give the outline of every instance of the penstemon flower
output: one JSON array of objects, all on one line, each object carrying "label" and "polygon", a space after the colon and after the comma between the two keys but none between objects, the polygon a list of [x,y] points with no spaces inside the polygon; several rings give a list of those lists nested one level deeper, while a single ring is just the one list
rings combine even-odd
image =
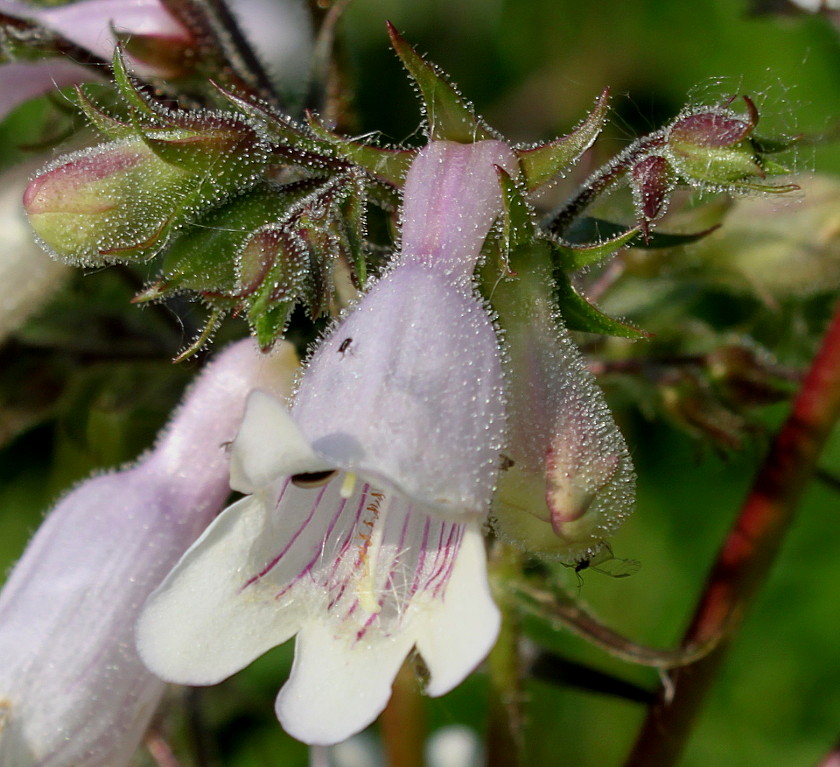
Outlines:
[{"label": "penstemon flower", "polygon": [[56,505],[37,532],[0,593],[0,763],[5,767],[118,767],[128,763],[163,693],[164,684],[147,671],[134,650],[134,623],[146,597],[181,554],[211,520],[228,495],[228,458],[222,444],[234,435],[249,391],[259,385],[281,396],[289,391],[297,360],[288,344],[271,360],[256,353],[252,341],[243,341],[226,350],[199,378],[154,449],[131,468],[96,476],[76,486]]},{"label": "penstemon flower", "polygon": [[489,593],[481,528],[494,487],[503,435],[502,373],[497,338],[484,306],[473,294],[470,275],[501,203],[494,163],[515,173],[516,161],[504,143],[488,141],[470,145],[434,141],[418,155],[405,182],[402,256],[318,346],[303,376],[290,414],[266,394],[253,394],[232,452],[231,486],[251,494],[225,511],[188,552],[148,602],[138,626],[138,648],[149,667],[163,678],[189,684],[213,684],[236,672],[271,647],[297,635],[294,667],[275,704],[278,717],[288,733],[310,744],[335,744],[367,726],[386,705],[394,676],[413,646],[429,668],[428,694],[441,695],[456,686],[486,655],[498,635],[499,615]]}]

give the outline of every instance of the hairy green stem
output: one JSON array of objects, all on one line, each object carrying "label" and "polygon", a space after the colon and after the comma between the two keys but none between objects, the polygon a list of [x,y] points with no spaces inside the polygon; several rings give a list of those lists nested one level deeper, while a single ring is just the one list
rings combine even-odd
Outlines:
[{"label": "hairy green stem", "polygon": [[820,452],[840,414],[840,306],[839,302],[822,344],[794,401],[792,411],[775,438],[742,508],[720,551],[683,642],[683,646],[700,645],[719,636],[722,640],[710,654],[695,664],[678,669],[671,674],[672,688],[662,690],[648,713],[626,767],[670,767],[678,762],[697,715],[724,659],[731,639],[741,624],[745,612],[765,580],[809,480],[814,476]]},{"label": "hairy green stem", "polygon": [[495,584],[496,600],[502,612],[502,626],[499,637],[488,659],[491,686],[486,743],[487,751],[487,767],[518,767],[522,762],[523,728],[522,705],[523,701],[522,684],[524,673],[519,651],[520,621],[519,615],[507,593],[505,583],[518,575],[518,558],[511,548],[497,543],[491,555],[491,566]]}]

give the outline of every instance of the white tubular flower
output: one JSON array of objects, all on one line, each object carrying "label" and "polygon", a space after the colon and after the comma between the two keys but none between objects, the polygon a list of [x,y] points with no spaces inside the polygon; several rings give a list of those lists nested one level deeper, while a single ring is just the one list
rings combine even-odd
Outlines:
[{"label": "white tubular flower", "polygon": [[[498,141],[466,145],[435,141],[420,153],[407,178],[403,222],[428,216],[427,226],[414,231],[447,231],[440,255],[422,249],[404,229],[403,256],[319,345],[303,377],[291,413],[264,394],[252,395],[232,456],[232,486],[252,494],[225,511],[186,555],[149,601],[138,626],[139,650],[149,667],[164,678],[190,684],[213,684],[232,674],[270,648],[297,635],[295,660],[290,679],[277,697],[276,712],[286,731],[306,743],[326,745],[342,741],[371,723],[388,702],[392,680],[412,646],[420,652],[431,675],[426,692],[436,697],[452,689],[482,660],[496,639],[500,617],[489,592],[481,527],[494,487],[503,432],[502,372],[496,335],[485,309],[472,291],[469,275],[501,201],[494,164],[516,168],[510,150]],[[491,214],[472,202],[474,195],[491,204]],[[479,208],[482,225],[474,225],[473,211]],[[443,204],[430,205],[430,197],[442,197]]]},{"label": "white tubular flower", "polygon": [[280,396],[290,389],[296,361],[290,346],[271,359],[258,355],[250,339],[231,346],[203,372],[153,450],[132,468],[95,477],[76,486],[57,504],[36,533],[0,594],[0,763],[5,767],[120,767],[128,763],[162,695],[165,685],[145,668],[134,649],[134,623],[147,596],[217,512],[228,495],[228,458],[223,444],[235,434],[249,392],[258,385]]}]

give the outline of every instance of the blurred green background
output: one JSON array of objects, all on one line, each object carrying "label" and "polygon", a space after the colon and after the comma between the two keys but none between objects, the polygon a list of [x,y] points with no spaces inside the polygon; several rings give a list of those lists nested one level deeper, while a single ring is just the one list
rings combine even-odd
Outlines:
[{"label": "blurred green background", "polygon": [[[535,141],[566,132],[582,118],[604,87],[612,88],[614,112],[599,149],[603,157],[619,151],[632,137],[653,130],[703,93],[754,95],[763,112],[760,128],[819,134],[837,129],[840,112],[840,35],[827,19],[804,14],[754,15],[747,0],[602,0],[588,3],[549,0],[354,0],[344,18],[341,49],[355,100],[354,127],[360,134],[378,130],[389,140],[419,143],[417,100],[386,40],[385,18],[448,73],[491,124],[514,141]],[[144,333],[167,337],[153,313],[127,306],[131,291],[119,275],[103,272],[74,280],[65,292],[1,351],[0,392],[30,421],[0,452],[0,561],[4,570],[15,560],[43,512],[62,490],[97,467],[122,463],[147,447],[189,376],[141,347]],[[736,643],[682,762],[685,767],[793,767],[815,765],[840,734],[840,494],[815,482],[773,572]],[[725,457],[669,425],[628,410],[621,416],[640,475],[637,512],[613,541],[615,553],[642,561],[640,573],[621,580],[587,573],[579,594],[604,621],[641,642],[670,647],[678,640],[724,532],[735,515],[767,444],[759,437]],[[529,765],[620,766],[644,712],[639,705],[589,692],[531,681],[526,707]],[[306,750],[286,737],[273,719],[271,703],[287,672],[291,648],[277,649],[228,683],[190,698],[218,736],[219,763],[225,767],[296,767],[307,763]],[[480,674],[447,697],[427,702],[430,727],[462,722],[483,730],[486,682]],[[567,633],[545,638],[557,652],[651,687],[657,682],[654,672],[621,664]],[[833,143],[799,152],[798,169],[840,174],[840,147]],[[9,157],[21,126],[40,117],[37,105],[21,109],[0,127],[0,141]],[[120,364],[102,356],[91,334],[101,328],[130,352]],[[769,322],[763,342],[779,351],[787,338],[785,321]],[[836,435],[821,464],[840,474],[840,439]],[[771,429],[785,416],[784,406],[762,410],[760,420]],[[780,351],[800,364],[811,348]],[[815,327],[825,316],[827,301],[813,309]],[[36,402],[21,406],[21,386]]]}]

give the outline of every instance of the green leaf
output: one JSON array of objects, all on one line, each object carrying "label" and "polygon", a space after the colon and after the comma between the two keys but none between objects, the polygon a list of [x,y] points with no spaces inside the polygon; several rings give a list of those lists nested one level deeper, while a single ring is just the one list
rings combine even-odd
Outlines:
[{"label": "green leaf", "polygon": [[397,31],[389,21],[388,29],[392,45],[403,64],[419,87],[429,125],[430,140],[449,140],[466,143],[496,138],[476,116],[471,106],[467,103],[439,69],[425,60]]},{"label": "green leaf", "polygon": [[638,340],[650,337],[650,334],[627,323],[617,320],[606,315],[589,302],[575,290],[566,274],[560,270],[556,270],[555,276],[557,287],[558,304],[565,324],[571,330],[583,331]]},{"label": "green leaf", "polygon": [[528,191],[533,191],[543,184],[552,180],[563,170],[573,163],[592,144],[602,128],[608,111],[609,89],[605,89],[599,97],[593,110],[573,131],[546,144],[529,149],[515,150],[523,173]]}]

